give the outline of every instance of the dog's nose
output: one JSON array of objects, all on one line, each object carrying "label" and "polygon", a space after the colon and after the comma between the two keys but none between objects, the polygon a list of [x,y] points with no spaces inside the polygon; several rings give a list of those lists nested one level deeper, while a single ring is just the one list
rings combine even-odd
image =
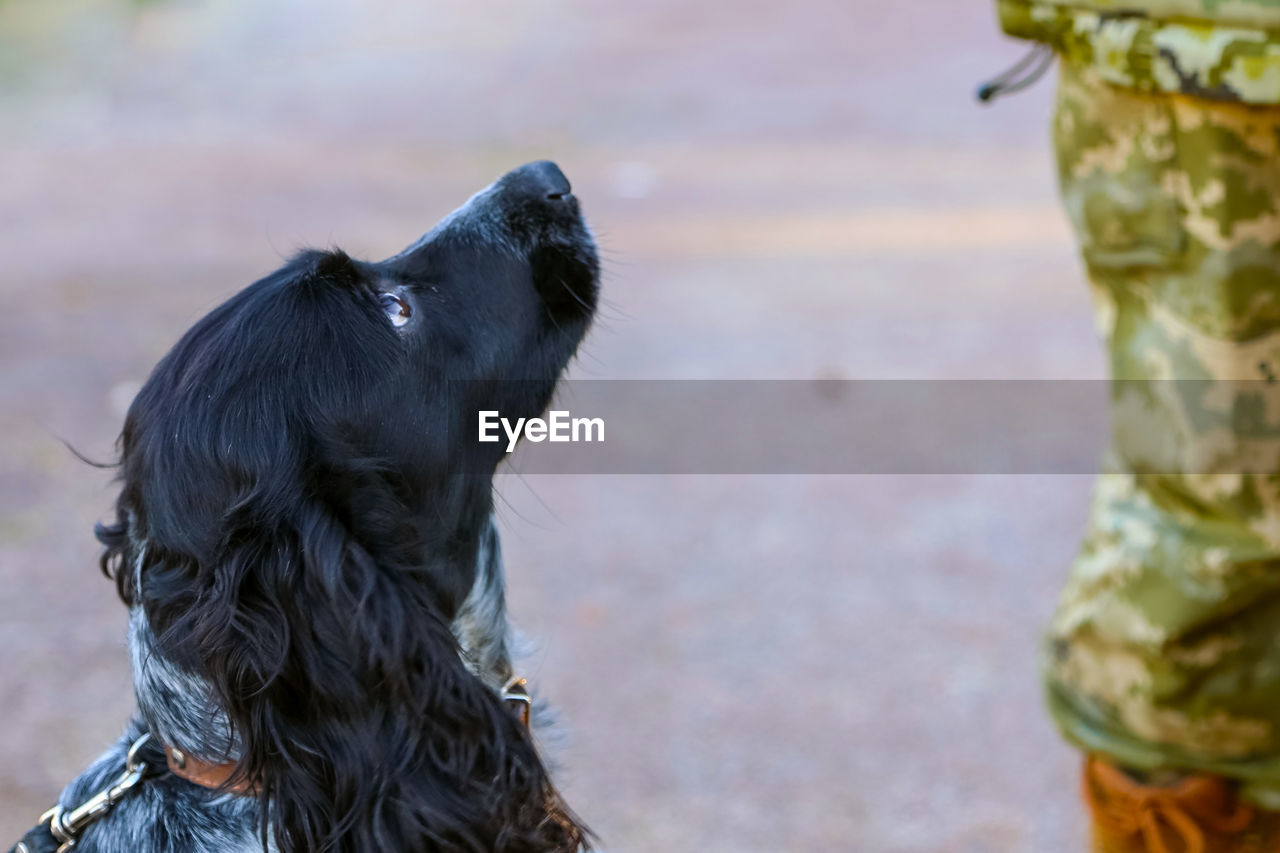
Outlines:
[{"label": "dog's nose", "polygon": [[553,161],[538,161],[524,165],[512,171],[508,179],[510,188],[517,192],[553,201],[559,201],[571,198],[571,185],[562,171]]}]

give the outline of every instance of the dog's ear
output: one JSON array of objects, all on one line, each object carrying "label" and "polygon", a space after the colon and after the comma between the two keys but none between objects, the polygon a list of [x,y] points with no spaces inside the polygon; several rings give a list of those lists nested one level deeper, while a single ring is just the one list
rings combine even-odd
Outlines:
[{"label": "dog's ear", "polygon": [[153,652],[204,680],[230,722],[239,765],[230,783],[245,783],[261,799],[264,839],[269,826],[279,851],[460,850],[574,850],[585,835],[556,794],[524,728],[463,664],[450,624],[471,580],[491,508],[491,481],[457,473],[452,455],[430,463],[396,416],[408,394],[395,380],[399,340],[378,312],[360,311],[361,281],[351,260],[335,253],[304,253],[275,274],[250,286],[196,324],[161,362],[132,405],[121,439],[123,484],[115,524],[100,528],[105,561],[127,603],[143,609],[155,637]]},{"label": "dog's ear", "polygon": [[133,560],[130,545],[130,529],[126,514],[122,510],[116,522],[111,523],[99,522],[95,524],[94,531],[95,537],[105,547],[99,562],[101,570],[105,576],[115,581],[120,598],[128,605],[132,606],[133,599],[132,590],[134,582]]},{"label": "dog's ear", "polygon": [[301,505],[294,516],[266,528],[248,503],[240,506],[223,553],[195,601],[162,627],[162,653],[195,660],[227,712],[242,750],[237,777],[258,793],[280,851],[457,850],[577,850],[585,836],[554,789],[523,725],[464,664],[429,575],[440,568],[402,559],[419,550],[410,531],[389,524],[382,532],[395,547],[374,551],[358,542],[332,510],[315,501]]}]

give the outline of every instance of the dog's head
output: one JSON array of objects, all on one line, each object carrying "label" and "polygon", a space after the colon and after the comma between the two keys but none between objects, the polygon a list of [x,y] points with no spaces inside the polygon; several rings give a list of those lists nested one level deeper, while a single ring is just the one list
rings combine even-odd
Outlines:
[{"label": "dog's head", "polygon": [[403,252],[379,263],[357,261],[338,251],[302,253],[273,274],[249,286],[198,322],[160,363],[130,408],[121,440],[122,487],[116,524],[99,526],[108,571],[151,635],[152,654],[208,687],[213,711],[229,723],[241,779],[259,794],[280,850],[459,849],[572,850],[583,834],[553,789],[525,731],[460,659],[452,623],[492,554],[491,476],[502,449],[474,441],[478,409],[529,418],[542,410],[591,321],[597,294],[598,258],[567,180],[554,164],[534,162],[504,176]]}]

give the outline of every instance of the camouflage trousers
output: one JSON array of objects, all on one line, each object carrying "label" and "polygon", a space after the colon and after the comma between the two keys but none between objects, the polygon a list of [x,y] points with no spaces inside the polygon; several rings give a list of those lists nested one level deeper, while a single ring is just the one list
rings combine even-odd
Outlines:
[{"label": "camouflage trousers", "polygon": [[1085,66],[1067,62],[1063,68],[1053,130],[1064,201],[1079,239],[1113,376],[1125,380],[1184,380],[1112,384],[1113,442],[1096,491],[1087,535],[1048,631],[1042,659],[1050,708],[1065,736],[1082,748],[1139,768],[1175,767],[1218,773],[1242,780],[1246,795],[1270,808],[1280,807],[1280,381],[1280,139],[1280,106],[1252,106],[1175,94],[1145,93],[1104,82]]}]

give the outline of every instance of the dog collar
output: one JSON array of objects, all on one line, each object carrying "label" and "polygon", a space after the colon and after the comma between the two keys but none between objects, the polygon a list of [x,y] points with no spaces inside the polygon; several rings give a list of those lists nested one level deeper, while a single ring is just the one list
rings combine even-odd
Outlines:
[{"label": "dog collar", "polygon": [[13,848],[13,853],[66,853],[72,849],[83,830],[110,812],[121,799],[153,773],[157,763],[152,754],[154,750],[150,733],[145,733],[132,743],[127,753],[124,770],[112,783],[75,808],[67,809],[58,804],[41,815],[38,825],[24,836]]},{"label": "dog collar", "polygon": [[[225,785],[234,775],[237,762],[209,763],[188,755],[176,747],[165,744],[163,748],[169,770],[176,776],[199,786],[212,789],[221,789],[240,796],[252,792],[252,788],[245,780],[229,786]],[[532,704],[532,699],[528,691],[526,679],[514,676],[506,682],[500,693],[500,699],[517,717],[525,727],[529,728]]]},{"label": "dog collar", "polygon": [[[239,795],[251,793],[253,788],[244,780],[229,786],[225,785],[233,776],[237,767],[236,762],[209,763],[188,755],[175,746],[163,745],[168,769],[176,776],[199,786],[212,789],[220,789]],[[532,699],[528,691],[526,679],[514,675],[505,684],[500,692],[500,699],[517,717],[525,727],[529,728],[532,704]]]},{"label": "dog collar", "polygon": [[238,765],[234,762],[225,762],[218,764],[207,763],[187,754],[176,747],[165,745],[164,750],[168,769],[176,776],[201,787],[213,789],[223,789],[230,793],[241,795],[251,793],[251,787],[244,779],[233,785],[226,784],[233,776]]},{"label": "dog collar", "polygon": [[[158,770],[158,744],[162,749],[168,769],[176,776],[198,786],[239,795],[252,794],[252,786],[243,780],[233,785],[225,784],[235,775],[236,762],[208,763],[188,755],[178,748],[155,743],[150,733],[144,733],[129,747],[123,773],[110,785],[72,810],[56,805],[42,815],[38,825],[12,848],[12,853],[69,853],[84,829],[109,813],[123,797]],[[512,676],[499,692],[499,698],[527,729],[530,724],[532,701],[525,678]]]},{"label": "dog collar", "polygon": [[525,727],[529,729],[532,706],[532,699],[528,691],[526,679],[514,675],[506,683],[500,692],[500,699],[518,718]]}]

